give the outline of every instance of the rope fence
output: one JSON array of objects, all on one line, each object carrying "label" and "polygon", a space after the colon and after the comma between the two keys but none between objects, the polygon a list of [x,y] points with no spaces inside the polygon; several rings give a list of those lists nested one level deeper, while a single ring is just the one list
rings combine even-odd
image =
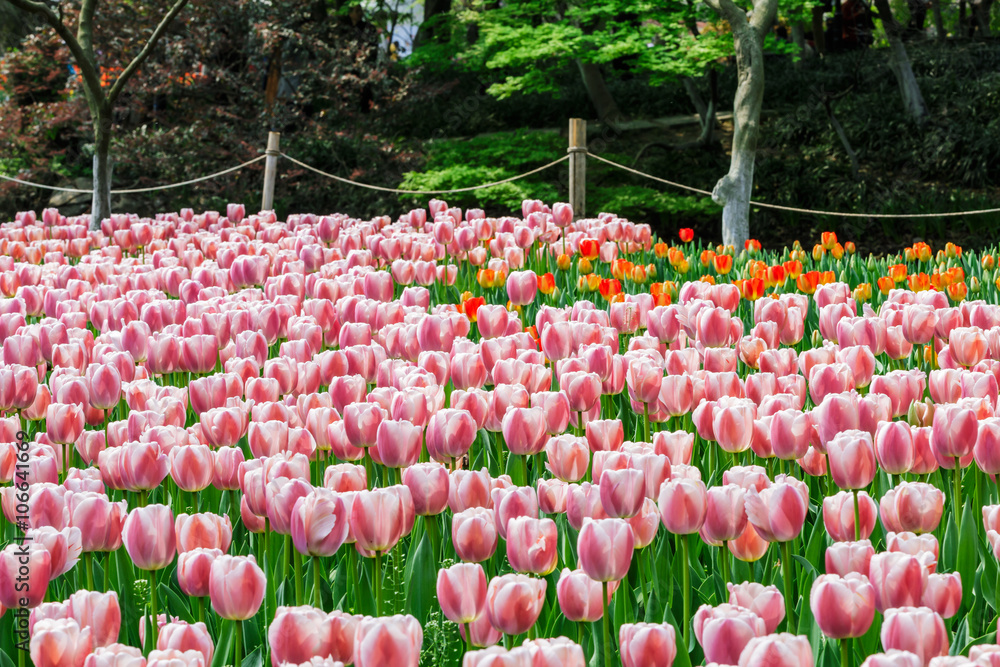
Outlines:
[{"label": "rope fence", "polygon": [[[273,209],[273,194],[277,160],[279,156],[302,168],[339,183],[376,191],[407,195],[443,195],[469,192],[505,184],[526,178],[568,161],[570,172],[569,195],[570,203],[578,217],[585,216],[586,186],[586,160],[590,158],[626,172],[672,187],[712,198],[712,192],[659,177],[613,161],[590,152],[586,144],[586,122],[581,119],[570,119],[570,137],[567,154],[544,165],[505,179],[473,186],[440,190],[413,190],[380,186],[359,182],[324,171],[286,154],[278,149],[279,133],[269,133],[267,149],[264,154],[233,167],[201,177],[177,183],[149,187],[111,190],[111,194],[129,194],[144,193],[181,187],[213,179],[238,171],[262,160],[267,160],[265,171],[261,211]],[[751,200],[750,204],[756,207],[808,215],[853,218],[898,219],[945,218],[1000,213],[1000,207],[967,211],[927,213],[862,213],[808,209]],[[61,192],[92,194],[92,189],[64,188],[36,183],[0,174],[0,179],[26,186]]]}]

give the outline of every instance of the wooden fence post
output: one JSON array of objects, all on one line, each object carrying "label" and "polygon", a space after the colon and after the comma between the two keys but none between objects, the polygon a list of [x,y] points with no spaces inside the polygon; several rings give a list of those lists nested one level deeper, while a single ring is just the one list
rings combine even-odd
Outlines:
[{"label": "wooden fence post", "polygon": [[273,210],[274,189],[279,151],[279,143],[280,133],[276,132],[269,132],[266,152],[264,182],[263,186],[261,211],[268,211]]},{"label": "wooden fence post", "polygon": [[586,120],[572,117],[569,121],[569,142],[568,151],[570,155],[569,162],[569,196],[575,219],[583,218],[586,214],[586,155],[587,149],[586,126]]}]

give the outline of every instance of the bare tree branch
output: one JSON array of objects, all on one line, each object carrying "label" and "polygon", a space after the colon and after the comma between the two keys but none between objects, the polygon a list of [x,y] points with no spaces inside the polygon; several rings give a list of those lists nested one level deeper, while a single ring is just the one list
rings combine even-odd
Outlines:
[{"label": "bare tree branch", "polygon": [[158,25],[142,50],[128,65],[125,69],[117,78],[108,95],[109,103],[114,104],[127,82],[152,52],[156,44],[162,36],[171,22],[187,3],[188,0],[177,0]]},{"label": "bare tree branch", "polygon": [[74,35],[53,11],[45,4],[31,0],[6,0],[9,4],[23,11],[39,15],[58,33],[70,50],[80,69],[88,94],[95,97],[95,103],[100,99],[100,78],[95,68],[95,64],[88,56]]}]

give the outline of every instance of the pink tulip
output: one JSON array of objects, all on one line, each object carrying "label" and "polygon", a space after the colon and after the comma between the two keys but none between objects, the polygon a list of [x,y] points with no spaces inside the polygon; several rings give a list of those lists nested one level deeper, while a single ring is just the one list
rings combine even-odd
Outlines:
[{"label": "pink tulip", "polygon": [[918,482],[901,482],[892,492],[890,516],[895,518],[896,525],[887,527],[888,531],[898,528],[895,532],[909,531],[915,533],[930,533],[936,530],[941,519],[943,511],[944,496],[943,492],[930,484]]},{"label": "pink tulip", "polygon": [[965,457],[972,453],[978,438],[979,426],[976,414],[972,409],[955,405],[939,405],[934,409],[933,426],[931,437],[931,445],[937,456],[946,459],[952,459]]},{"label": "pink tulip", "polygon": [[77,404],[64,404],[54,403],[49,405],[46,414],[46,433],[51,441],[60,444],[71,444],[75,442],[82,432],[84,427],[84,413],[82,407]]},{"label": "pink tulip", "polygon": [[720,401],[713,412],[712,427],[715,439],[723,450],[732,453],[742,452],[749,448],[753,432],[752,426],[755,415],[755,407],[752,401],[745,399],[735,399],[725,398]]},{"label": "pink tulip", "polygon": [[796,460],[805,456],[813,439],[813,427],[810,415],[794,409],[788,409],[775,412],[771,419],[768,430],[772,450],[777,458],[785,460]]},{"label": "pink tulip", "polygon": [[298,607],[278,607],[268,631],[268,643],[271,650],[272,665],[309,663],[323,656],[328,660],[354,662],[354,641],[357,627],[361,617],[348,615],[337,611],[327,614],[313,607],[302,606]]},{"label": "pink tulip", "polygon": [[468,624],[480,617],[486,609],[487,582],[484,570],[480,564],[460,563],[447,568],[439,569],[437,580],[437,597],[443,613],[448,620],[461,625]]},{"label": "pink tulip", "polygon": [[210,634],[205,624],[200,622],[191,624],[181,621],[173,621],[160,628],[156,649],[162,652],[171,649],[183,652],[190,651],[196,651],[203,656],[205,665],[210,665],[214,652],[214,645]]},{"label": "pink tulip", "polygon": [[619,518],[629,518],[638,514],[642,506],[646,490],[644,473],[641,469],[627,468],[622,470],[602,470],[599,487],[601,502],[606,514],[610,517]]},{"label": "pink tulip", "polygon": [[267,517],[273,530],[282,535],[291,535],[291,524],[293,508],[299,499],[308,495],[312,490],[312,486],[300,479],[291,479],[287,477],[277,477],[268,483],[265,489],[265,508]]},{"label": "pink tulip", "polygon": [[163,569],[172,562],[176,553],[176,540],[172,510],[168,506],[155,504],[131,510],[122,528],[122,541],[129,556],[138,569],[149,571]]},{"label": "pink tulip", "polygon": [[222,618],[229,620],[246,620],[256,614],[262,603],[266,587],[266,577],[252,555],[248,557],[223,555],[217,557],[212,564],[210,575],[210,597],[213,610]]},{"label": "pink tulip", "polygon": [[785,616],[784,598],[780,591],[774,586],[764,586],[758,583],[747,582],[737,585],[727,582],[727,587],[729,591],[729,604],[734,605],[748,609],[763,620],[767,634],[773,633]]},{"label": "pink tulip", "polygon": [[356,633],[355,656],[355,667],[379,667],[388,663],[400,667],[417,667],[423,640],[423,633],[419,622],[412,616],[395,615],[390,617],[373,618],[365,617],[358,624]]},{"label": "pink tulip", "polygon": [[827,548],[825,557],[826,569],[827,574],[835,574],[842,577],[851,572],[856,572],[868,576],[871,558],[874,554],[874,550],[869,540],[861,540],[856,542],[836,542]]},{"label": "pink tulip", "polygon": [[556,479],[539,479],[537,483],[536,492],[538,497],[539,509],[542,514],[562,514],[566,513],[567,498],[568,492],[568,484],[562,480]]},{"label": "pink tulip", "polygon": [[390,468],[405,468],[418,462],[421,450],[423,437],[423,429],[419,426],[403,420],[384,420],[379,424],[376,440],[377,454],[383,465]]},{"label": "pink tulip", "polygon": [[867,539],[873,531],[877,515],[877,511],[875,503],[866,492],[857,493],[857,501],[860,519],[857,535],[855,531],[855,501],[853,493],[845,491],[825,498],[823,502],[823,518],[827,532],[834,541],[852,541],[856,539]]},{"label": "pink tulip", "polygon": [[719,545],[737,539],[744,531],[747,521],[744,498],[745,490],[737,484],[723,484],[725,485],[708,488],[706,495],[706,510],[705,521],[701,528],[702,537],[706,542]]},{"label": "pink tulip", "polygon": [[218,549],[211,549],[198,548],[178,554],[177,575],[179,585],[182,591],[187,595],[195,597],[207,597],[209,593],[209,583],[211,566],[215,559],[224,553]]},{"label": "pink tulip", "polygon": [[369,552],[385,552],[394,546],[402,536],[404,528],[404,504],[400,496],[389,489],[375,489],[371,491],[362,491],[355,497],[350,513],[350,529],[359,547]]},{"label": "pink tulip", "polygon": [[962,602],[962,582],[959,572],[951,573],[937,573],[929,575],[922,599],[922,606],[927,607],[938,613],[942,618],[947,619],[953,617],[958,611]]},{"label": "pink tulip", "polygon": [[885,552],[873,556],[870,563],[869,578],[874,587],[876,608],[881,612],[897,607],[907,607],[920,605],[929,574],[920,559],[909,554],[898,552]]},{"label": "pink tulip", "polygon": [[888,552],[898,552],[917,556],[926,567],[929,573],[934,573],[939,553],[939,545],[936,537],[932,534],[917,535],[913,533],[905,532],[898,533],[890,532],[886,536],[886,548]]},{"label": "pink tulip", "polygon": [[814,664],[810,643],[806,637],[793,635],[788,633],[781,633],[768,635],[751,639],[747,644],[739,658],[738,667],[807,667]]},{"label": "pink tulip", "polygon": [[[567,435],[551,437],[545,446],[546,458],[546,468],[559,479],[568,482],[576,482],[583,478],[587,471],[590,461],[590,453],[586,439]],[[595,422],[588,422],[588,429]]]},{"label": "pink tulip", "polygon": [[774,484],[758,492],[754,487],[749,490],[746,497],[746,506],[748,521],[762,538],[770,542],[788,542],[798,536],[802,529],[808,508],[807,490],[787,481]]},{"label": "pink tulip", "polygon": [[517,271],[511,272],[507,278],[506,285],[508,297],[512,304],[516,306],[523,306],[533,302],[537,292],[537,275],[532,271]]},{"label": "pink tulip", "polygon": [[501,632],[508,635],[516,635],[525,633],[534,625],[537,620],[545,601],[546,581],[519,574],[509,574],[492,579],[488,585],[486,609],[490,623]]},{"label": "pink tulip", "polygon": [[585,520],[579,534],[577,547],[581,568],[593,579],[604,582],[618,581],[624,578],[628,571],[634,550],[634,535],[631,527],[625,520],[609,518],[607,519],[589,519]]},{"label": "pink tulip", "polygon": [[573,622],[594,622],[602,619],[604,606],[602,602],[603,588],[601,583],[591,578],[582,570],[574,570],[564,569],[561,574],[557,586],[557,597],[561,611],[567,619]]},{"label": "pink tulip", "polygon": [[915,456],[912,435],[909,425],[904,422],[890,422],[881,422],[876,432],[874,443],[876,456],[881,467],[890,475],[907,473],[912,466]]},{"label": "pink tulip", "polygon": [[663,524],[669,532],[680,535],[684,535],[698,532],[707,518],[707,491],[703,482],[686,478],[675,478],[666,482],[661,486],[658,499],[658,504]]},{"label": "pink tulip", "polygon": [[539,519],[527,516],[520,516],[512,519],[506,524],[507,557],[512,569],[517,572],[546,576],[556,568],[558,536],[555,522],[550,519]]},{"label": "pink tulip", "polygon": [[866,576],[852,572],[843,577],[832,574],[821,575],[814,581],[810,596],[810,606],[817,624],[826,636],[835,639],[854,638],[863,636],[872,624],[875,611],[875,591]]},{"label": "pink tulip", "polygon": [[69,515],[69,524],[81,529],[83,552],[106,551],[114,551],[122,545],[122,531],[126,516],[126,502],[111,503],[105,495],[92,492],[67,493],[66,505]]},{"label": "pink tulip", "polygon": [[170,450],[170,475],[180,490],[191,492],[197,492],[208,488],[214,480],[215,466],[215,452],[206,445],[183,445]]},{"label": "pink tulip", "polygon": [[693,627],[696,638],[703,648],[707,663],[732,664],[738,662],[740,654],[751,639],[766,635],[766,627],[763,619],[747,609],[726,604],[722,604],[717,607],[702,605],[697,611],[693,619]]},{"label": "pink tulip", "polygon": [[659,624],[647,623],[626,623],[621,626],[619,632],[619,643],[622,663],[623,667],[671,667],[676,656],[677,650],[675,631],[672,625],[668,623]]},{"label": "pink tulip", "polygon": [[228,550],[232,536],[232,527],[229,517],[210,513],[203,513],[191,515],[183,514],[178,515],[174,524],[176,537],[176,542],[178,553],[200,548],[209,549],[218,549],[224,552]]},{"label": "pink tulip", "polygon": [[821,453],[826,453],[826,444],[838,434],[844,431],[859,429],[861,425],[860,418],[860,411],[857,398],[854,394],[828,394],[821,403],[811,411],[812,420],[817,430],[819,437]]},{"label": "pink tulip", "polygon": [[483,468],[477,471],[460,469],[452,472],[451,476],[449,494],[449,507],[453,513],[458,513],[465,509],[473,507],[492,507],[491,490],[491,480],[487,470]]},{"label": "pink tulip", "polygon": [[432,516],[442,513],[447,506],[450,483],[450,479],[446,468],[438,463],[418,463],[402,470],[402,482],[410,491],[413,500],[416,516]]},{"label": "pink tulip", "polygon": [[48,551],[40,544],[28,542],[21,544],[11,543],[0,552],[0,605],[6,608],[34,608],[42,603],[51,578],[51,557]]},{"label": "pink tulip", "polygon": [[958,364],[967,368],[973,366],[987,357],[987,340],[982,330],[976,327],[961,327],[951,330],[948,340],[949,351]]},{"label": "pink tulip", "polygon": [[30,654],[33,664],[37,667],[81,667],[92,648],[92,634],[89,628],[81,628],[75,620],[69,619],[51,620],[46,618],[35,625],[30,640]]},{"label": "pink tulip", "polygon": [[498,538],[493,510],[480,507],[472,507],[463,511],[455,512],[452,521],[452,542],[459,559],[466,562],[478,563],[489,559],[495,553]]},{"label": "pink tulip", "polygon": [[426,442],[428,453],[434,460],[444,463],[448,463],[453,459],[459,459],[465,456],[477,436],[478,427],[472,415],[467,410],[449,409],[443,409],[431,416],[426,426]]},{"label": "pink tulip", "polygon": [[301,554],[316,557],[328,557],[334,555],[347,538],[349,529],[348,510],[342,498],[337,494],[325,488],[317,488],[295,501],[291,515],[291,535],[294,546]]},{"label": "pink tulip", "polygon": [[[923,667],[923,662],[921,658],[914,653],[908,651],[892,649],[882,653],[878,653],[868,656],[862,664],[862,667]],[[971,650],[975,650],[974,646]]]},{"label": "pink tulip", "polygon": [[883,647],[888,651],[893,649],[907,651],[917,655],[922,665],[926,666],[933,657],[947,655],[949,647],[948,636],[941,616],[930,609],[910,606],[905,606],[886,610],[880,634]]},{"label": "pink tulip", "polygon": [[862,431],[852,430],[842,432],[827,443],[827,451],[831,475],[836,485],[843,489],[859,489],[867,487],[873,480],[877,469],[874,446],[870,435]]},{"label": "pink tulip", "polygon": [[629,395],[632,400],[647,406],[653,405],[658,399],[663,378],[663,369],[649,359],[634,358],[629,362],[626,374],[626,382],[629,391]]}]

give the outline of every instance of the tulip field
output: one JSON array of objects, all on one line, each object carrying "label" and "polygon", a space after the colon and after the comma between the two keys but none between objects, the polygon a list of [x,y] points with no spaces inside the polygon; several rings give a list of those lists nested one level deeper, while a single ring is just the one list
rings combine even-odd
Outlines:
[{"label": "tulip field", "polygon": [[493,218],[431,199],[427,208],[362,221],[345,215],[248,215],[241,204],[221,212],[114,215],[93,232],[86,219],[26,211],[0,227],[0,522],[0,667],[257,667],[289,665],[380,667],[688,667],[698,664],[747,667],[1000,667],[1000,476],[1000,275],[993,252],[916,244],[890,256],[865,256],[830,232],[783,249],[713,247],[684,229],[663,232],[607,214],[576,220],[570,205],[525,201],[519,216]]}]

